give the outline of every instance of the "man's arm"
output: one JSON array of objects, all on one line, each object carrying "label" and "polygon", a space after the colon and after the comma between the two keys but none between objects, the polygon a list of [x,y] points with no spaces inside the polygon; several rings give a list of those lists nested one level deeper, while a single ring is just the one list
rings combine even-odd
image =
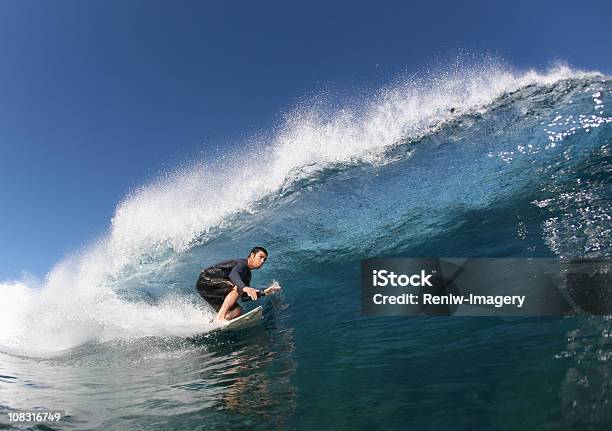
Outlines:
[{"label": "man's arm", "polygon": [[[275,283],[271,286],[264,289],[255,289],[257,294],[257,298],[273,294],[281,289],[280,284],[279,286],[277,282],[273,282]],[[249,294],[243,293],[242,299],[250,299],[248,295]]]},{"label": "man's arm", "polygon": [[237,287],[239,296],[245,299],[250,299],[254,300],[258,299],[261,295],[259,290],[247,286],[251,279],[250,275],[250,271],[247,265],[246,261],[240,261],[231,269],[229,276],[230,281]]},{"label": "man's arm", "polygon": [[[261,290],[257,289],[254,290],[256,290],[257,298],[258,299],[264,296],[265,296],[265,292]],[[243,292],[240,298],[240,299],[245,300],[251,300],[252,298],[245,292]]]},{"label": "man's arm", "polygon": [[240,262],[234,266],[231,271],[229,275],[229,279],[234,285],[238,287],[238,291],[239,295],[243,295],[243,288],[247,287],[242,278],[241,273],[244,272],[244,268],[247,265],[243,262]]}]

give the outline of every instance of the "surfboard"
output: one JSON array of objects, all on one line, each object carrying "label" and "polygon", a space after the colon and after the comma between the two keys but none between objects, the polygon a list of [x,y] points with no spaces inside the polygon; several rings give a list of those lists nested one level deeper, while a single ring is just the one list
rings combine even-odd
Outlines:
[{"label": "surfboard", "polygon": [[262,308],[263,307],[259,306],[254,309],[226,323],[223,323],[217,330],[222,332],[229,331],[233,331],[240,330],[255,326],[261,322],[263,314]]}]

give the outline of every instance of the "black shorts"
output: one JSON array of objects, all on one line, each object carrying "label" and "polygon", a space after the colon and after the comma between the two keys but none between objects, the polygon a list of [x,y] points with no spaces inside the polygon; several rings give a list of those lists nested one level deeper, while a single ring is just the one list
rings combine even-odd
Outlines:
[{"label": "black shorts", "polygon": [[[196,284],[196,288],[205,301],[212,306],[215,311],[219,311],[225,298],[231,291],[234,287],[233,283],[229,280],[221,278],[208,276],[204,271],[200,275]],[[239,305],[236,303],[229,311],[233,310]]]}]

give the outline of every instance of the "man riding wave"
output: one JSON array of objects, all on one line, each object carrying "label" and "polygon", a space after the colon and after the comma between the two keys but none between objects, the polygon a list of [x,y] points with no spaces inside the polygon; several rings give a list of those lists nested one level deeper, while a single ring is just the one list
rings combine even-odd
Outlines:
[{"label": "man riding wave", "polygon": [[280,286],[272,286],[262,290],[250,287],[252,269],[260,269],[268,258],[268,253],[264,247],[254,247],[247,258],[239,258],[227,260],[216,264],[205,269],[200,273],[196,286],[199,293],[204,299],[209,304],[218,312],[214,322],[223,322],[231,320],[241,315],[242,309],[237,303],[238,299],[249,300],[256,300],[260,297],[273,293],[280,290]]}]

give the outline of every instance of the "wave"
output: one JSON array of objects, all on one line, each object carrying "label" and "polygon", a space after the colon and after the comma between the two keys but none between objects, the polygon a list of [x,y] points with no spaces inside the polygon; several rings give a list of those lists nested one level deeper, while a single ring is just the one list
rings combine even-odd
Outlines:
[{"label": "wave", "polygon": [[[64,350],[91,341],[108,341],[155,335],[183,336],[207,330],[202,314],[207,312],[170,282],[188,264],[192,270],[205,248],[229,233],[247,229],[269,205],[284,205],[303,198],[298,193],[330,179],[341,181],[343,171],[354,181],[358,174],[371,183],[380,173],[399,185],[406,174],[394,170],[428,144],[429,155],[445,153],[445,145],[476,132],[493,140],[506,128],[532,127],[544,109],[550,112],[571,102],[569,94],[609,79],[598,73],[577,71],[561,65],[547,72],[514,72],[497,63],[459,68],[429,76],[412,78],[382,89],[368,99],[343,106],[333,106],[322,97],[296,107],[269,138],[256,138],[230,153],[200,160],[129,193],[118,205],[107,234],[55,266],[41,284],[25,280],[0,283],[4,298],[0,307],[0,351],[32,355]],[[318,251],[323,260],[326,252],[346,248],[344,254],[369,251],[402,252],[403,232],[417,225],[421,235],[435,236],[454,223],[453,210],[468,207],[515,192],[533,179],[546,175],[544,163],[523,182],[511,171],[489,172],[487,181],[501,185],[492,195],[476,185],[477,173],[485,167],[467,160],[466,174],[457,173],[458,193],[452,194],[433,178],[425,180],[424,188],[414,184],[414,190],[438,190],[428,209],[412,205],[380,215],[378,225],[362,220],[353,212],[342,215],[352,224],[333,226],[334,219],[324,220],[337,231],[327,233],[337,241],[327,247],[308,239],[326,229],[324,223],[296,228],[303,249]],[[593,130],[611,122],[611,118],[600,115],[558,119],[545,125],[549,147],[571,137],[578,130]],[[517,144],[514,152],[504,150],[502,146],[476,149],[490,159],[509,162],[536,151],[533,146]],[[354,189],[338,188],[317,202],[309,202],[306,212],[356,193]],[[551,220],[545,227],[549,248],[562,255],[557,235],[569,235]],[[591,241],[606,235],[610,228],[593,221]],[[510,109],[519,111],[519,118],[509,122],[491,121]],[[559,203],[542,199],[531,206],[551,209]],[[357,194],[350,202],[367,205],[367,196]],[[294,225],[299,216],[289,211],[286,222]],[[357,250],[349,245],[358,240],[370,247]],[[139,289],[143,283],[158,284],[158,290]],[[445,218],[428,217],[426,212],[439,210]],[[601,94],[591,98],[596,108],[603,104]],[[422,196],[404,194],[401,199],[418,201]],[[461,193],[470,193],[469,201],[461,198]],[[599,145],[599,151],[609,151],[609,147]],[[472,183],[471,192],[464,187]],[[393,174],[384,171],[388,165]]]}]

